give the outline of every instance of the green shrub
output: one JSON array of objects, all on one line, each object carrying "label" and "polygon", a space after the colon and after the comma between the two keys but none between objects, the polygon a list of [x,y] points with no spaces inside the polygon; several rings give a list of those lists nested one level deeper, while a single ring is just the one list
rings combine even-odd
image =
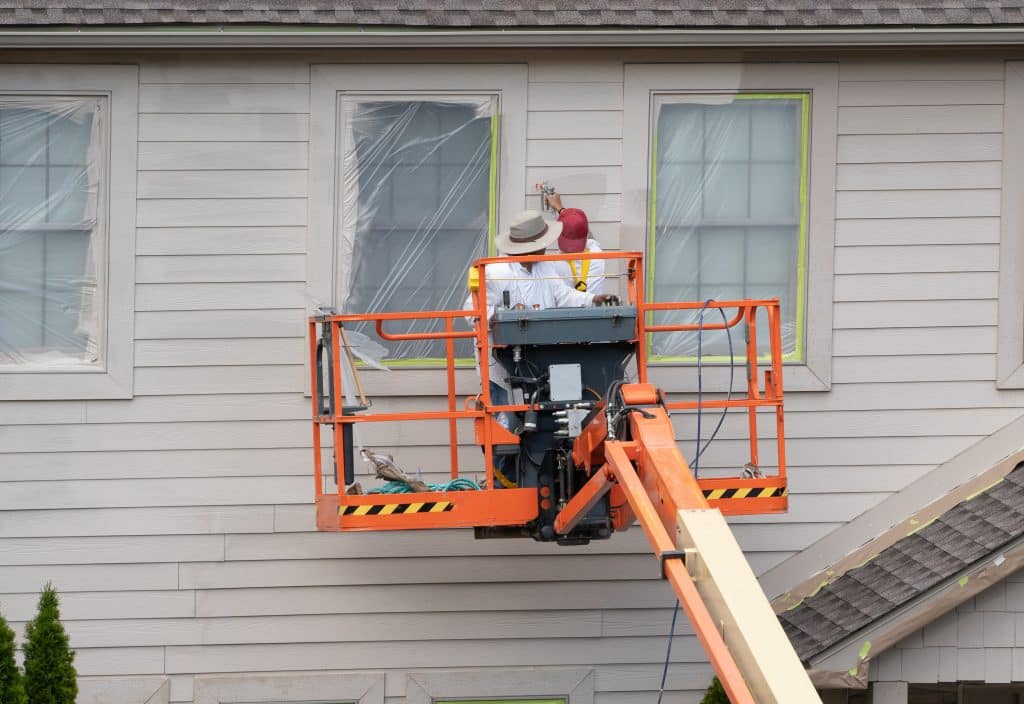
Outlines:
[{"label": "green shrub", "polygon": [[715,677],[702,700],[701,704],[730,704],[730,701],[722,685],[717,677]]},{"label": "green shrub", "polygon": [[9,626],[4,618],[0,615],[0,704],[27,704],[27,697],[21,672],[15,663],[15,633]]},{"label": "green shrub", "polygon": [[69,639],[60,621],[57,593],[51,585],[47,584],[40,597],[36,617],[26,625],[26,635],[24,649],[25,688],[30,704],[74,704],[77,694],[76,672],[73,664],[74,653],[69,646]]}]

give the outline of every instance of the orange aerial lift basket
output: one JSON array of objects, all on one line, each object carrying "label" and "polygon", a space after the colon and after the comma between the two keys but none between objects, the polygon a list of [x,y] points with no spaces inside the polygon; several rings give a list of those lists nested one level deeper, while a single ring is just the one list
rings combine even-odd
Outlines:
[{"label": "orange aerial lift basket", "polygon": [[[455,340],[472,340],[478,349],[481,376],[487,379],[493,349],[510,347],[488,337],[487,266],[508,261],[501,257],[475,261],[469,277],[474,311],[459,310],[408,313],[318,314],[309,318],[310,360],[313,388],[313,442],[318,529],[332,531],[475,527],[480,535],[514,534],[573,497],[550,495],[545,486],[504,487],[500,470],[496,478],[494,458],[522,441],[522,435],[512,436],[498,420],[503,413],[523,414],[530,409],[525,402],[501,405],[492,402],[488,385],[461,402],[456,396]],[[737,467],[734,476],[702,476],[696,481],[708,503],[729,515],[785,512],[788,505],[784,437],[781,326],[778,299],[698,302],[645,302],[641,253],[634,252],[589,254],[585,256],[622,262],[625,280],[623,306],[601,309],[604,319],[611,322],[620,311],[619,324],[629,327],[627,333],[615,331],[615,341],[556,342],[566,350],[561,361],[593,355],[603,345],[627,346],[630,366],[623,373],[643,386],[648,382],[648,347],[653,335],[731,329],[742,344],[736,355],[745,368],[745,391],[726,399],[708,392],[708,399],[670,401],[657,391],[657,403],[665,412],[734,409],[747,415],[749,431],[748,463]],[[417,492],[405,494],[346,494],[346,485],[352,484],[357,457],[352,450],[353,427],[368,423],[405,423],[430,420],[447,422],[451,479],[468,476],[482,478],[480,491]],[[361,404],[346,407],[343,377],[358,383],[344,368],[358,367],[348,348],[345,327],[368,322],[383,341],[440,340],[446,344],[445,368],[447,399],[437,410],[409,412],[375,412]],[[460,420],[473,421],[475,443],[481,446],[480,464],[466,470],[459,463]],[[566,327],[556,311],[507,311],[523,331],[545,324]],[[775,456],[763,464],[759,451],[759,410],[769,410],[774,424]],[[574,434],[578,464],[588,476],[597,470],[582,448],[589,441],[596,453],[605,435],[588,426],[586,434]],[[705,308],[704,323],[654,323],[655,315],[673,311],[696,311]],[[399,333],[388,331],[388,326],[413,320],[440,321],[443,332]],[[768,354],[758,353],[758,317],[767,321]],[[535,404],[538,410],[571,410],[587,401]],[[567,260],[567,255],[516,257],[521,262]],[[609,528],[624,530],[633,521],[625,510]],[[324,446],[333,445],[333,471],[325,472]],[[474,319],[472,330],[456,330],[456,320]],[[694,377],[693,367],[681,367],[672,373]],[[593,398],[586,410],[592,411],[605,400]],[[724,309],[727,321],[706,313]]]},{"label": "orange aerial lift basket", "polygon": [[[514,278],[497,280],[509,260],[494,258],[476,260],[470,271],[471,310],[337,315],[324,312],[309,319],[315,489],[318,530],[339,531],[474,528],[477,537],[526,537],[563,544],[584,544],[641,523],[665,579],[670,583],[733,704],[821,703],[721,514],[783,513],[788,503],[784,439],[781,326],[779,300],[646,302],[641,253],[585,253],[623,268],[622,299],[609,306],[542,310],[508,305]],[[444,343],[447,398],[437,410],[373,412],[364,396],[345,326],[369,323],[384,342],[432,340]],[[654,336],[734,329],[742,341],[743,391],[673,401],[649,382],[648,347]],[[401,472],[402,457],[375,457],[378,476],[398,478],[402,493],[355,492],[355,427],[376,423],[397,424],[438,420],[447,427],[449,483],[432,487]],[[745,414],[749,441],[742,466],[716,476],[696,476],[679,450],[672,416],[689,421],[704,411],[734,409]],[[482,379],[488,379],[491,364],[503,365],[512,395],[509,403],[497,404],[487,383],[460,404],[456,394],[456,340],[474,341]],[[472,422],[474,443],[482,448],[479,463],[467,471],[459,465],[460,423]],[[759,414],[774,420],[775,456],[764,463],[759,451]],[[433,320],[438,332],[395,332],[397,322]],[[580,259],[581,254],[516,257],[525,264]],[[760,319],[767,323],[767,354],[758,344]],[[698,319],[680,322],[680,311],[699,311]],[[692,367],[675,367],[672,374],[696,375]],[[469,318],[472,329],[457,330],[457,321]],[[707,311],[721,311],[719,320],[705,321]],[[481,482],[462,482],[468,474]]]}]

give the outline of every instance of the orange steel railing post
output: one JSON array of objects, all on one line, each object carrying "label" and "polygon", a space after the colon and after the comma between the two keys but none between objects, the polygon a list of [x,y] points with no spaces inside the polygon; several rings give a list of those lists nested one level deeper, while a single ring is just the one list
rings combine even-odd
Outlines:
[{"label": "orange steel railing post", "polygon": [[337,469],[336,478],[336,488],[339,496],[343,493],[344,480],[345,474],[343,432],[340,410],[343,404],[341,370],[339,323],[333,322],[329,325],[331,333],[332,366],[333,386],[331,392],[332,398],[331,409],[333,425],[333,455]]},{"label": "orange steel railing post", "polygon": [[646,302],[644,298],[643,277],[643,266],[641,258],[637,257],[630,260],[628,264],[628,274],[627,285],[629,294],[637,309],[637,352],[636,356],[637,370],[637,378],[640,383],[647,383],[647,343]]},{"label": "orange steel railing post", "polygon": [[[756,306],[750,306],[745,309],[745,313],[747,333],[747,346],[746,350],[747,362],[747,370],[748,398],[760,399],[761,395],[759,390],[758,367],[757,330],[756,323],[758,310]],[[751,406],[748,410],[748,417],[750,452],[750,461],[755,467],[759,466],[759,454],[757,410],[757,406]]]},{"label": "orange steel railing post", "polygon": [[[448,411],[453,414],[456,410],[455,387],[455,340],[451,335],[453,331],[453,318],[445,318],[446,344]],[[458,451],[457,422],[453,415],[449,420],[450,462],[451,466],[450,475],[452,479],[457,478],[459,474],[458,465]]]},{"label": "orange steel railing post", "polygon": [[323,495],[321,444],[321,432],[319,420],[320,413],[318,388],[317,347],[317,324],[312,321],[308,324],[310,346],[309,350],[310,354],[311,395],[312,405],[315,495],[316,499]]},{"label": "orange steel railing post", "polygon": [[776,404],[776,422],[778,474],[781,479],[786,480],[786,453],[784,440],[783,373],[781,335],[781,316],[779,300],[775,299],[774,303],[768,307],[772,364],[771,383]]},{"label": "orange steel railing post", "polygon": [[[486,264],[479,265],[478,290],[473,294],[476,307],[476,318],[475,322],[482,401],[486,410],[491,407],[490,383],[490,355],[487,313],[487,297]],[[486,489],[494,490],[494,454],[492,440],[491,424],[488,417],[483,424],[485,476]]]}]

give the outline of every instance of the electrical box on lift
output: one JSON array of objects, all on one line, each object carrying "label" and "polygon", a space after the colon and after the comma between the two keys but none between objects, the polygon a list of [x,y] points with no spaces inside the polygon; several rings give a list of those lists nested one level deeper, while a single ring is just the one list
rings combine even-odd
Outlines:
[{"label": "electrical box on lift", "polygon": [[620,342],[634,340],[636,333],[637,310],[635,306],[595,306],[591,307],[540,309],[497,309],[491,320],[494,345],[530,345],[581,344],[589,341],[610,342]]},{"label": "electrical box on lift", "polygon": [[571,363],[567,364],[553,364],[548,367],[549,377],[549,397],[551,401],[578,401],[582,399],[582,393],[583,389],[581,367],[580,363]]}]

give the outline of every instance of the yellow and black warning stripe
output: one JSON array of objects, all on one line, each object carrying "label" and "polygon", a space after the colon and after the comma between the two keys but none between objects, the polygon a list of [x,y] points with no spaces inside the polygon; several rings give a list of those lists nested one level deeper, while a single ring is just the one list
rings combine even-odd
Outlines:
[{"label": "yellow and black warning stripe", "polygon": [[347,505],[339,506],[339,515],[345,516],[349,515],[362,516],[423,513],[433,513],[448,512],[454,510],[454,503],[450,501],[439,501],[435,502],[421,502]]},{"label": "yellow and black warning stripe", "polygon": [[788,490],[784,487],[768,487],[764,488],[752,487],[744,487],[740,488],[716,489],[703,489],[704,498],[709,500],[738,499],[746,498],[751,499],[776,498],[786,496]]}]

